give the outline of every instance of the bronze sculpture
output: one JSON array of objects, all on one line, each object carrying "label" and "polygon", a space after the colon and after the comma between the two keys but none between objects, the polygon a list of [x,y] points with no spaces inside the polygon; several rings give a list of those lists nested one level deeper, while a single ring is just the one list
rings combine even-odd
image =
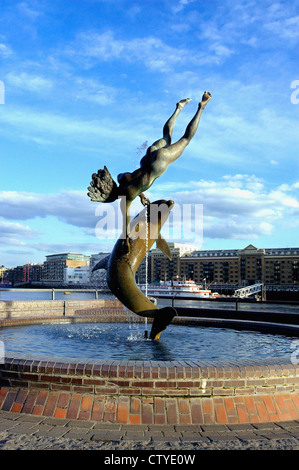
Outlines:
[{"label": "bronze sculpture", "polygon": [[[118,240],[108,260],[100,261],[93,270],[106,267],[108,285],[112,292],[125,306],[138,315],[154,318],[150,338],[157,339],[170,322],[175,314],[174,308],[170,307],[159,309],[140,291],[135,282],[135,273],[144,257],[154,243],[170,257],[170,251],[167,244],[160,236],[161,227],[166,220],[174,203],[170,201],[158,201],[151,203],[143,193],[150,188],[155,180],[164,173],[170,164],[179,158],[196,133],[203,110],[211,97],[210,92],[204,92],[202,99],[194,116],[188,125],[184,134],[177,142],[172,143],[172,135],[175,122],[181,111],[190,99],[184,99],[177,103],[175,110],[163,127],[163,137],[151,145],[147,150],[146,155],[140,160],[140,168],[131,173],[127,172],[119,174],[117,178],[118,184],[114,181],[106,167],[92,175],[91,185],[88,189],[88,195],[92,201],[101,202],[112,202],[122,196],[125,200],[124,212],[125,228],[125,237]],[[130,212],[131,203],[138,195],[145,209],[131,223]],[[158,206],[157,217],[151,217],[153,206]]]}]

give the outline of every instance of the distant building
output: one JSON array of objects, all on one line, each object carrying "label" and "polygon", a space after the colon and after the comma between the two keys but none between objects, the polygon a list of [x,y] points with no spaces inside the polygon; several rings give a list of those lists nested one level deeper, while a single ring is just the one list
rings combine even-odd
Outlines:
[{"label": "distant building", "polygon": [[[148,282],[170,281],[175,279],[192,280],[200,284],[221,284],[239,286],[245,286],[261,282],[267,285],[299,285],[299,248],[272,248],[259,249],[251,244],[243,249],[219,250],[195,250],[187,245],[169,243],[173,259],[169,261],[165,254],[156,248],[149,252],[148,263]],[[144,259],[136,275],[137,282],[145,283],[145,263]]]},{"label": "distant building", "polygon": [[72,253],[63,253],[61,254],[55,254],[46,256],[46,260],[44,263],[43,275],[42,280],[45,283],[65,283],[65,274],[64,272],[65,268],[75,268],[83,266],[89,266],[90,257],[82,254]]},{"label": "distant building", "polygon": [[187,256],[182,257],[180,261],[181,265],[181,278],[185,280],[193,280],[198,283],[207,284],[213,283],[239,284],[239,263],[238,250],[203,250],[201,251],[195,251]]},{"label": "distant building", "polygon": [[299,284],[299,248],[259,249],[252,245],[249,245],[242,250],[215,250],[197,251],[188,256],[181,258],[181,277],[188,279],[192,279],[196,282],[200,283],[204,282],[208,283],[225,284],[249,285],[260,282],[266,285],[274,284],[276,285]]},{"label": "distant building", "polygon": [[75,268],[67,267],[64,268],[64,282],[65,284],[76,285],[76,284],[81,285],[88,285],[89,283],[89,277],[90,271],[89,266],[80,266]]},{"label": "distant building", "polygon": [[9,281],[7,275],[9,271],[9,268],[7,268],[3,265],[1,266],[0,267],[0,287],[6,287],[11,286],[11,281]]},{"label": "distant building", "polygon": [[8,267],[7,269],[4,265],[1,265],[0,268],[0,280],[1,282],[4,278],[4,273],[8,271]]},{"label": "distant building", "polygon": [[[156,283],[156,282],[181,278],[180,265],[180,258],[187,253],[191,253],[196,248],[192,245],[176,243],[168,243],[172,257],[171,261],[159,248],[152,249],[149,253],[148,259],[143,260],[136,274],[136,280],[140,283],[145,283],[146,281]],[[148,267],[146,277],[146,263]]]},{"label": "distant building", "polygon": [[28,264],[9,269],[4,272],[2,277],[9,281],[14,286],[22,284],[26,284],[40,280],[42,276],[43,268],[43,264],[28,263]]}]

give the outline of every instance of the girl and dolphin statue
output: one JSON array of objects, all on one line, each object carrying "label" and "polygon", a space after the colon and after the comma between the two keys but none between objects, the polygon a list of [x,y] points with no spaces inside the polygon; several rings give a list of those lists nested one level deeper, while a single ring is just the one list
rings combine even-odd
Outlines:
[{"label": "girl and dolphin statue", "polygon": [[[106,167],[93,174],[91,184],[88,188],[88,195],[94,202],[112,202],[119,198],[124,200],[123,206],[125,225],[125,234],[118,239],[109,257],[102,260],[94,267],[93,271],[106,268],[108,285],[111,291],[128,309],[141,316],[154,318],[150,335],[150,339],[159,339],[161,333],[168,325],[176,314],[174,307],[167,307],[159,309],[145,296],[137,286],[135,280],[135,274],[141,262],[154,243],[171,259],[171,254],[167,243],[160,234],[161,228],[166,221],[174,204],[171,200],[161,200],[151,203],[143,193],[150,188],[155,180],[164,173],[170,164],[179,158],[196,133],[202,113],[211,96],[210,92],[204,92],[202,99],[194,116],[188,125],[183,136],[176,142],[172,144],[172,135],[175,122],[181,111],[191,99],[187,98],[178,102],[175,110],[163,127],[163,137],[151,145],[140,162],[140,168],[131,173],[127,172],[118,175],[116,184]],[[131,203],[138,195],[144,208],[131,222],[130,211]]]}]

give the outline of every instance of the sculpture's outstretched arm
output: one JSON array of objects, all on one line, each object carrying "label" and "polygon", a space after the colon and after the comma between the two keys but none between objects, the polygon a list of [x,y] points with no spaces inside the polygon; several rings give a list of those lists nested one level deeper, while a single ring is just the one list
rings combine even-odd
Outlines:
[{"label": "sculpture's outstretched arm", "polygon": [[118,197],[119,193],[118,188],[116,183],[113,179],[111,175],[106,166],[105,165],[103,170],[98,170],[98,172],[93,174],[92,177],[91,186],[88,187],[88,195],[92,201],[99,202],[111,202],[115,201]]}]

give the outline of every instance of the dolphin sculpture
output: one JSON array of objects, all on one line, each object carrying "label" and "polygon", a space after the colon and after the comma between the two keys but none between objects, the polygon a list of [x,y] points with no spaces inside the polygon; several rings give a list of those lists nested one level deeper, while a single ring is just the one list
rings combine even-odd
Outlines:
[{"label": "dolphin sculpture", "polygon": [[142,261],[155,242],[157,247],[166,254],[169,259],[171,259],[171,255],[169,247],[167,243],[160,233],[162,226],[166,221],[174,204],[172,200],[159,200],[147,205],[130,223],[130,231],[129,236],[125,238],[121,236],[116,243],[111,254],[95,265],[93,272],[99,269],[107,269],[107,279],[108,285],[111,291],[128,309],[141,316],[154,318],[150,335],[150,339],[159,339],[161,333],[169,324],[176,313],[172,307],[166,307],[159,310],[150,299],[143,294],[136,284],[135,277],[136,272]]},{"label": "dolphin sculpture", "polygon": [[[106,166],[101,170],[92,174],[92,180],[88,189],[88,195],[92,201],[108,203],[114,201],[119,197],[124,198],[125,204],[123,216],[125,224],[125,235],[118,240],[109,258],[98,263],[93,270],[106,267],[108,284],[111,291],[128,309],[141,316],[154,318],[150,337],[158,339],[161,333],[171,321],[176,312],[174,308],[170,307],[159,309],[140,291],[135,282],[135,274],[141,262],[154,243],[170,257],[170,251],[167,244],[160,235],[161,228],[167,219],[174,202],[161,200],[152,203],[145,197],[144,192],[151,187],[154,181],[164,173],[170,164],[179,158],[196,133],[204,109],[211,97],[211,93],[205,91],[194,116],[187,126],[184,135],[176,142],[172,144],[172,136],[174,125],[178,116],[182,110],[191,100],[187,98],[178,102],[174,111],[163,127],[163,137],[155,142],[147,149],[146,154],[140,161],[140,167],[132,172],[120,173],[117,178],[118,186],[112,177]],[[138,197],[146,208],[131,223],[130,210],[131,202]],[[157,217],[157,205],[161,210]]]}]

